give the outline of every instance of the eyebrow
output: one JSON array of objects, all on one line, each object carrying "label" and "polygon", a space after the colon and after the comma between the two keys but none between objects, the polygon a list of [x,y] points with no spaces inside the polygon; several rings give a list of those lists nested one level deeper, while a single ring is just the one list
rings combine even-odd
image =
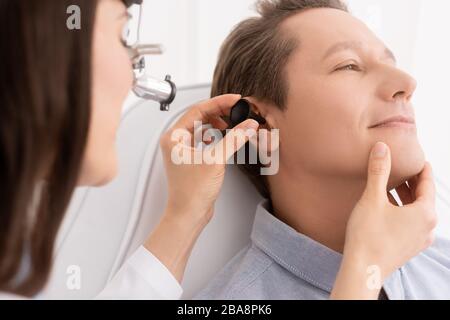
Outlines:
[{"label": "eyebrow", "polygon": [[[351,50],[357,51],[361,49],[363,47],[362,46],[361,42],[349,41],[345,42],[340,42],[335,44],[329,48],[323,57],[322,61],[326,59],[330,56],[340,51]],[[393,53],[389,48],[385,47],[384,54],[385,52],[385,56],[391,59],[396,63],[398,61]]]}]

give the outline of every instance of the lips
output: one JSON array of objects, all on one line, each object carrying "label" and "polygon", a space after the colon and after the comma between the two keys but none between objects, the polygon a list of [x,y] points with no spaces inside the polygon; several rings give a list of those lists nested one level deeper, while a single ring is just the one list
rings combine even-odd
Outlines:
[{"label": "lips", "polygon": [[369,129],[387,127],[415,127],[416,123],[414,118],[413,117],[405,116],[393,116],[395,117],[388,118],[377,123],[369,127]]}]

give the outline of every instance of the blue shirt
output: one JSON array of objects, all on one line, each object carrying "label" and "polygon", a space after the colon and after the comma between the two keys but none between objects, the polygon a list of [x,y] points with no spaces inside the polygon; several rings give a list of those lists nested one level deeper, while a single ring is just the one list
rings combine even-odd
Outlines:
[{"label": "blue shirt", "polygon": [[[196,299],[241,299],[246,300],[309,299],[328,299],[332,290],[342,259],[342,255],[301,234],[286,224],[279,220],[267,210],[268,203],[266,200],[257,207],[250,244],[234,257],[207,287],[198,294]],[[450,299],[450,241],[439,237],[432,246],[411,260],[401,268],[394,272],[386,281],[383,287],[389,299],[394,300],[435,299]]]}]

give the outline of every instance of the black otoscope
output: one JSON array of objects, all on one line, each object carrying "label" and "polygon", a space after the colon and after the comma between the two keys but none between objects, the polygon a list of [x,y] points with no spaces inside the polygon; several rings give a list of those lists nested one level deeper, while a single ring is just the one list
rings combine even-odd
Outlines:
[{"label": "black otoscope", "polygon": [[229,117],[232,128],[247,120],[248,119],[252,119],[256,121],[261,125],[262,125],[266,124],[266,120],[262,117],[251,110],[250,102],[249,102],[245,99],[241,99],[235,104],[231,110],[230,117]]}]

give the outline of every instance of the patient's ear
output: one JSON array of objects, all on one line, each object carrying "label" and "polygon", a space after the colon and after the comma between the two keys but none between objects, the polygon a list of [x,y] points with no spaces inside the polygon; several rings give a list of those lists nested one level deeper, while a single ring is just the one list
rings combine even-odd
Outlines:
[{"label": "patient's ear", "polygon": [[265,129],[270,130],[278,127],[277,122],[277,113],[281,111],[276,107],[268,103],[253,97],[244,97],[249,103],[250,101],[251,110],[258,115],[265,119],[266,123],[260,125],[260,129]]},{"label": "patient's ear", "polygon": [[263,153],[270,156],[272,152],[278,151],[280,143],[280,139],[278,123],[277,119],[282,111],[278,108],[268,103],[252,97],[246,97],[245,99],[250,102],[251,110],[266,120],[266,124],[260,124],[258,131],[258,135],[250,139],[250,143],[259,153]]}]

